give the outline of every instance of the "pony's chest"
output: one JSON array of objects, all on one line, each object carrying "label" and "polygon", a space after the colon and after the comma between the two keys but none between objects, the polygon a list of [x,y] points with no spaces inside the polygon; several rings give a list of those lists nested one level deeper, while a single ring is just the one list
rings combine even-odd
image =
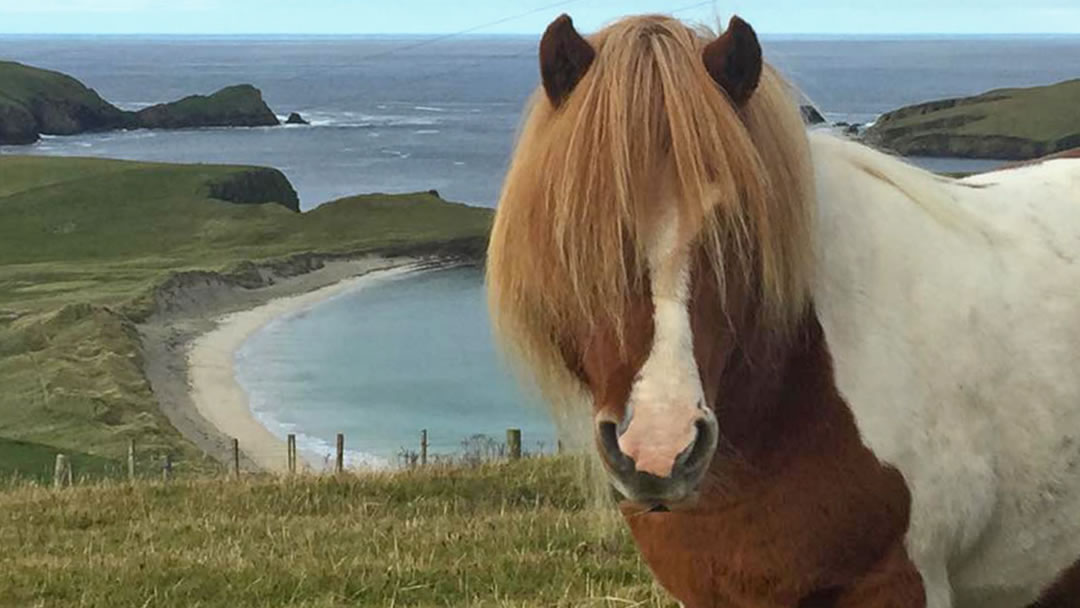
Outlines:
[{"label": "pony's chest", "polygon": [[845,461],[808,462],[766,479],[761,479],[735,503],[707,510],[663,513],[637,513],[630,506],[622,509],[639,549],[660,583],[687,606],[790,607],[821,591],[844,587],[861,577],[902,535],[906,524],[908,499],[899,475],[866,459],[856,458]]}]

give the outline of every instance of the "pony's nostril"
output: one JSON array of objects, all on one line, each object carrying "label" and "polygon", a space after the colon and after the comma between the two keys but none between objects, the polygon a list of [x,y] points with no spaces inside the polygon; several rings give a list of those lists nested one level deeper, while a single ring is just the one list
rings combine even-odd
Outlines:
[{"label": "pony's nostril", "polygon": [[695,422],[696,435],[691,444],[679,454],[676,460],[677,467],[686,470],[696,469],[710,456],[715,446],[717,429],[711,419],[701,418]]},{"label": "pony's nostril", "polygon": [[603,421],[598,424],[597,432],[600,446],[605,459],[608,463],[608,465],[619,471],[634,471],[634,462],[622,452],[618,442],[619,429],[616,423],[608,421]]}]

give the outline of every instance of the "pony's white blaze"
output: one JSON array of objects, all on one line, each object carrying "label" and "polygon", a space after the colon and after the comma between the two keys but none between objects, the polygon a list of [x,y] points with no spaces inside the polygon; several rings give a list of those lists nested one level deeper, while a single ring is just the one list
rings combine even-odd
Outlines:
[{"label": "pony's white blaze", "polygon": [[625,417],[626,428],[619,438],[619,446],[623,453],[634,460],[637,470],[661,477],[669,477],[679,455],[695,442],[697,432],[695,423],[705,416],[703,390],[693,350],[693,338],[688,309],[690,272],[689,267],[689,245],[681,240],[677,214],[669,213],[659,225],[648,246],[648,259],[654,316],[654,334],[652,347],[632,386]]},{"label": "pony's white blaze", "polygon": [[821,135],[811,135],[819,197],[817,236],[818,277],[813,297],[834,363],[836,384],[855,416],[864,442],[882,460],[901,471],[913,497],[906,548],[923,578],[928,608],[973,607],[1014,608],[1028,605],[1080,555],[1080,367],[1080,311],[1075,294],[1080,287],[1080,161],[1061,161],[979,176],[953,184],[868,149]]}]

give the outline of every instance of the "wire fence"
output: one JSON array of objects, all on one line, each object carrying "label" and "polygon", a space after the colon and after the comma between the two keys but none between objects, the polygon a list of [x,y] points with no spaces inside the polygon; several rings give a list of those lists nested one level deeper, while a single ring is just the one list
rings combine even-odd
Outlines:
[{"label": "wire fence", "polygon": [[[540,441],[526,442],[520,429],[509,428],[503,440],[484,434],[475,434],[461,440],[455,449],[433,450],[427,429],[422,430],[415,448],[401,448],[396,455],[395,461],[388,466],[365,466],[364,462],[349,462],[345,435],[341,432],[336,435],[333,451],[318,458],[313,454],[301,455],[297,447],[297,436],[291,433],[286,437],[285,452],[278,462],[267,462],[264,458],[252,457],[237,438],[230,439],[228,456],[221,471],[229,477],[238,480],[247,475],[273,474],[296,475],[341,474],[390,469],[403,470],[431,467],[474,467],[497,462],[509,462],[541,456],[562,453],[564,449],[561,439],[554,442]],[[66,453],[56,453],[51,479],[36,478],[61,488],[92,482],[96,477],[111,478],[125,478],[131,481],[157,479],[167,482],[183,471],[184,462],[177,460],[171,452],[140,453],[134,440],[128,440],[126,461],[103,476],[77,470],[78,466]],[[281,453],[278,447],[272,454]]]}]

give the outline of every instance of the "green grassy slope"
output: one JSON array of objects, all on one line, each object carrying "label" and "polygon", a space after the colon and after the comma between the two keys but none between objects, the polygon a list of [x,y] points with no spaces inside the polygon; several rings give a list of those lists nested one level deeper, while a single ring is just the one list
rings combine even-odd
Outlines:
[{"label": "green grassy slope", "polygon": [[76,460],[74,470],[79,474],[97,475],[119,471],[129,439],[137,442],[146,461],[138,463],[143,470],[154,466],[152,460],[170,452],[188,471],[209,471],[218,468],[174,430],[158,408],[143,372],[138,334],[132,322],[112,309],[82,303],[68,305],[58,311],[27,316],[0,331],[0,440],[6,440],[6,449],[0,450],[0,473],[42,476],[41,460],[47,450],[51,459],[59,451],[88,455],[94,460],[88,468]]},{"label": "green grassy slope", "polygon": [[650,579],[623,525],[600,525],[600,514],[585,501],[572,473],[579,464],[563,457],[468,469],[427,469],[389,475],[188,481],[178,483],[100,484],[60,491],[22,486],[0,492],[0,590],[0,606],[54,605],[188,607],[338,606],[611,607],[674,607]]},{"label": "green grassy slope", "polygon": [[[18,464],[11,469],[19,471],[19,479],[23,481],[35,481],[41,483],[52,483],[57,450],[52,446],[0,438],[0,461]],[[116,477],[127,473],[119,470],[119,463],[109,459],[80,452],[69,451],[65,453],[70,460],[73,471],[77,471],[80,477],[98,478],[105,477]]]},{"label": "green grassy slope", "polygon": [[0,76],[3,82],[3,95],[10,102],[28,104],[41,94],[53,98],[76,99],[86,104],[89,109],[107,113],[116,110],[92,90],[84,86],[77,80],[62,73],[33,67],[10,61],[0,61]]},{"label": "green grassy slope", "polygon": [[1022,160],[1035,158],[1080,146],[1080,79],[1040,87],[995,90],[975,97],[937,101],[906,107],[883,115],[866,133],[867,141],[906,155],[952,156]]},{"label": "green grassy slope", "polygon": [[67,304],[71,299],[109,305],[122,304],[173,272],[188,269],[222,270],[240,261],[272,259],[303,252],[358,252],[461,239],[484,239],[490,222],[490,210],[446,202],[429,193],[356,196],[328,203],[301,215],[278,205],[240,205],[210,198],[208,184],[253,170],[248,167],[155,164],[91,159],[0,156],[0,310],[37,311]]},{"label": "green grassy slope", "polygon": [[[128,439],[135,439],[150,453],[171,452],[195,469],[211,468],[159,413],[141,367],[139,343],[134,323],[150,311],[152,290],[176,272],[187,270],[232,271],[246,262],[273,260],[304,252],[344,253],[415,247],[462,240],[484,242],[490,221],[490,211],[445,202],[430,194],[358,196],[330,203],[303,215],[276,204],[236,204],[210,198],[211,184],[248,183],[254,168],[201,165],[171,165],[73,158],[0,157],[0,438],[86,453],[116,462],[124,456]],[[10,449],[0,461],[0,474],[26,468]]]}]

